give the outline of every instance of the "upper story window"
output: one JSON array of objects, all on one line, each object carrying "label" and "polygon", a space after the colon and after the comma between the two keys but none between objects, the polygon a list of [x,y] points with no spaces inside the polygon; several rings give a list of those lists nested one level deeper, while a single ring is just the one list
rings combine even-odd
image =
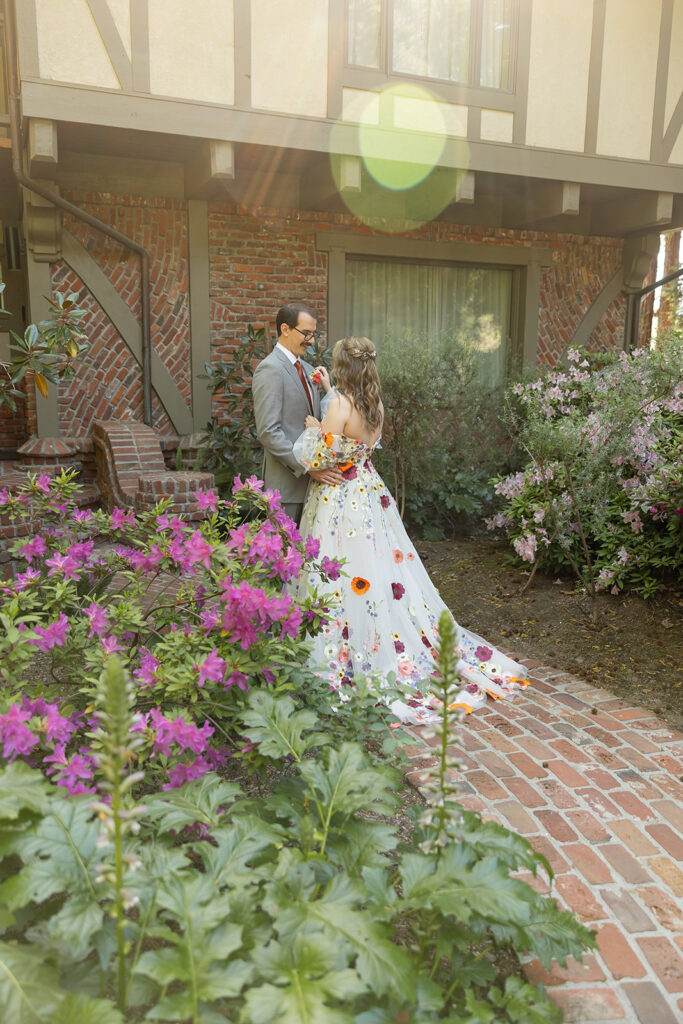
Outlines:
[{"label": "upper story window", "polygon": [[347,61],[349,65],[388,74],[432,79],[463,86],[490,88],[509,91],[513,88],[513,62],[518,0],[347,0]]}]

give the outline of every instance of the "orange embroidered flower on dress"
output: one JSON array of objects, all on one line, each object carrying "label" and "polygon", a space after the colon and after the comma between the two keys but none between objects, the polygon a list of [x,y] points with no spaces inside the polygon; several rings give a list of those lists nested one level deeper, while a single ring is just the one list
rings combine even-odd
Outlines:
[{"label": "orange embroidered flower on dress", "polygon": [[402,552],[398,549],[393,549],[392,554],[393,560],[397,563],[402,562],[404,557]]},{"label": "orange embroidered flower on dress", "polygon": [[343,464],[339,464],[339,469],[343,472],[349,469],[353,466],[353,462],[349,460],[349,462]]},{"label": "orange embroidered flower on dress", "polygon": [[327,447],[331,447],[334,442],[334,435],[329,432],[323,435],[324,442]]},{"label": "orange embroidered flower on dress", "polygon": [[351,582],[351,587],[354,593],[361,595],[367,592],[370,588],[370,582],[361,577],[354,577]]}]

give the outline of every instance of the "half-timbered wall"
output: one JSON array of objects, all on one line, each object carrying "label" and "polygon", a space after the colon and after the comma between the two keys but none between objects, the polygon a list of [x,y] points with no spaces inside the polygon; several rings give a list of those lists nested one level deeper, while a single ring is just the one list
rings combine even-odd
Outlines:
[{"label": "half-timbered wall", "polygon": [[[383,85],[407,83],[387,66],[375,69],[352,67],[346,62],[346,0],[160,0],[24,0],[19,4],[21,71],[24,81],[73,85],[72,118],[109,120],[151,128],[144,111],[144,97],[251,112],[253,141],[263,141],[272,126],[256,117],[262,111],[325,122],[357,119],[357,112]],[[484,88],[427,78],[416,79],[444,105],[445,131],[453,137],[465,135],[472,142],[496,144],[489,154],[500,170],[501,144],[665,165],[683,162],[683,0],[517,0],[512,30],[510,88]],[[206,112],[191,118],[189,108],[175,126],[173,105],[154,107],[159,129],[228,139],[236,124]],[[32,116],[55,117],[48,94],[28,88],[25,109]],[[138,114],[110,103],[114,94],[139,97]],[[102,92],[99,116],[95,112],[93,90]],[[403,0],[385,0],[388,13]],[[328,140],[323,134],[314,145],[322,149]],[[288,132],[296,145],[293,125]]]}]

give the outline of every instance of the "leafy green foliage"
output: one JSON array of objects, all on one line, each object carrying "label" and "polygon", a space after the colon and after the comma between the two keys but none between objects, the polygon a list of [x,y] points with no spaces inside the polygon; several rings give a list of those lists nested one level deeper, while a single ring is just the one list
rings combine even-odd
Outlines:
[{"label": "leafy green foliage", "polygon": [[502,389],[486,387],[479,382],[476,355],[469,344],[451,339],[437,351],[422,338],[403,338],[401,346],[388,345],[381,348],[379,365],[386,416],[382,449],[376,455],[377,466],[393,490],[403,515],[429,540],[441,539],[466,522],[478,521],[487,512],[493,499],[491,476],[508,470],[516,464],[516,450],[506,431],[503,415]]},{"label": "leafy green foliage", "polygon": [[[22,337],[12,330],[12,356],[10,364],[0,364],[0,409],[5,404],[12,410],[16,410],[16,401],[26,398],[24,392],[19,386],[28,372],[32,373],[37,388],[44,397],[48,394],[48,382],[54,383],[61,379],[68,379],[74,375],[77,360],[83,357],[89,346],[82,325],[88,311],[77,305],[77,294],[65,295],[58,291],[54,297],[48,299],[50,310],[48,318],[38,324],[28,324]],[[5,288],[4,283],[0,283],[0,294]]]},{"label": "leafy green foliage", "polygon": [[268,354],[269,346],[265,328],[255,329],[249,324],[246,338],[232,349],[230,361],[205,364],[205,373],[199,376],[206,380],[213,396],[220,394],[219,413],[210,420],[206,428],[206,438],[200,450],[200,463],[203,468],[214,473],[217,485],[222,492],[229,486],[236,475],[250,475],[259,461],[260,446],[257,440],[251,393],[251,378],[255,364]]},{"label": "leafy green foliage", "polygon": [[455,673],[453,624],[445,615],[440,624],[440,673],[433,682],[444,709],[435,749],[439,760],[412,836],[401,846],[396,826],[398,773],[386,764],[372,760],[359,743],[333,741],[316,714],[297,707],[290,696],[254,691],[248,695],[244,732],[279,764],[290,766],[267,797],[245,799],[239,786],[209,774],[178,789],[149,794],[144,806],[133,801],[137,773],[131,770],[139,734],[133,712],[134,693],[120,664],[111,657],[97,685],[96,794],[70,798],[47,788],[36,770],[12,765],[0,772],[1,828],[15,826],[0,853],[0,909],[31,913],[36,923],[27,931],[10,921],[0,948],[0,996],[20,1023],[118,1024],[134,1005],[150,1020],[212,1024],[231,1019],[243,1024],[393,1022],[399,1014],[422,1021],[556,1024],[559,1012],[540,991],[514,977],[501,986],[487,952],[513,945],[518,953],[561,962],[593,943],[592,935],[569,914],[510,873],[522,868],[551,870],[525,840],[460,808],[448,780],[452,693],[460,685]]},{"label": "leafy green foliage", "polygon": [[502,511],[487,523],[491,528],[504,529],[520,559],[553,572],[570,572],[592,599],[594,619],[596,594],[605,590],[615,594],[628,586],[647,599],[668,579],[678,577],[683,559],[683,486],[679,469],[683,455],[683,341],[674,335],[652,352],[642,350],[596,366],[577,349],[568,352],[569,365],[525,386],[517,384],[509,398],[510,423],[528,460],[522,472],[495,481],[496,491],[504,500]]}]

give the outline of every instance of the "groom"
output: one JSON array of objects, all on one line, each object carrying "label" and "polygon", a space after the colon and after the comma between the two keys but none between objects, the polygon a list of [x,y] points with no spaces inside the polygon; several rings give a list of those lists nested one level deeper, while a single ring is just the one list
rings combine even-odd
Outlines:
[{"label": "groom", "polygon": [[320,419],[320,395],[310,378],[313,367],[302,360],[316,336],[316,319],[312,310],[303,303],[292,302],[280,308],[276,318],[277,342],[272,352],[258,364],[253,376],[252,387],[257,436],[265,451],[264,478],[266,486],[280,492],[285,512],[299,525],[310,477],[320,482],[335,485],[342,481],[341,472],[336,469],[306,471],[293,455],[293,443],[305,428],[305,420],[308,414]]}]

